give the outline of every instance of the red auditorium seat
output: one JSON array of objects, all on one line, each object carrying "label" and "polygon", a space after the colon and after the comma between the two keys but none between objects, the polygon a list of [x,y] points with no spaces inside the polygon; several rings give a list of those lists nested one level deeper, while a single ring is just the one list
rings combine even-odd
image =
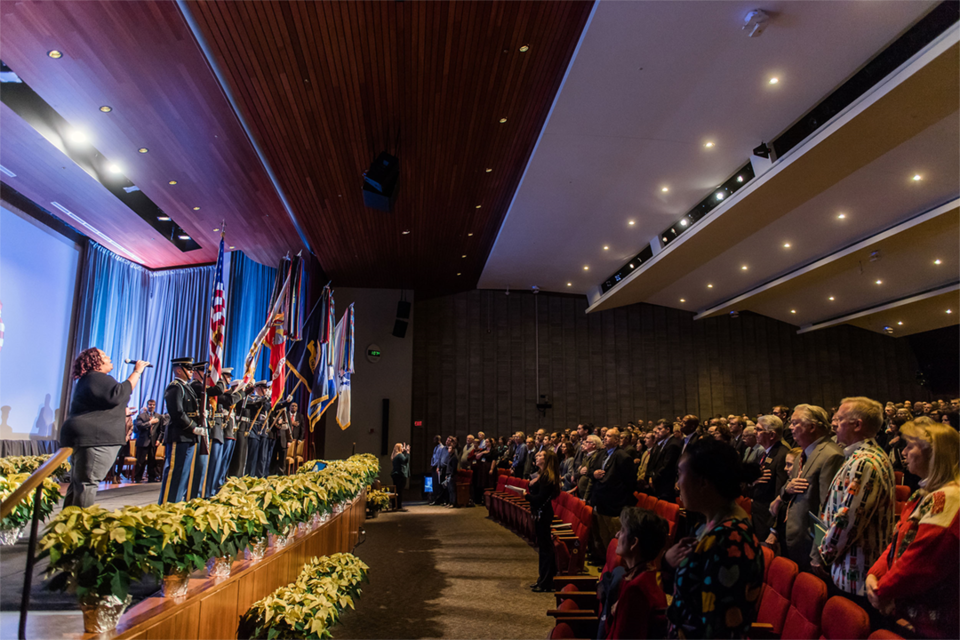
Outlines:
[{"label": "red auditorium seat", "polygon": [[659,501],[656,496],[651,495],[647,495],[645,501],[644,505],[641,507],[651,511],[655,511],[656,506]]},{"label": "red auditorium seat", "polygon": [[756,622],[760,625],[770,625],[770,630],[777,636],[781,635],[790,604],[791,591],[798,572],[798,567],[796,563],[783,557],[776,557],[771,564],[769,571],[765,580]]},{"label": "red auditorium seat", "polygon": [[676,504],[660,500],[655,503],[654,512],[665,519],[669,524],[667,548],[674,542],[679,516],[680,507]]},{"label": "red auditorium seat", "polygon": [[895,497],[896,501],[901,502],[905,502],[909,499],[911,492],[910,487],[903,485],[895,485]]},{"label": "red auditorium seat", "polygon": [[904,640],[904,637],[886,629],[877,629],[868,636],[868,640]]},{"label": "red auditorium seat", "polygon": [[791,592],[790,606],[785,619],[781,636],[785,639],[796,640],[816,640],[820,634],[822,612],[828,597],[827,586],[822,580],[810,573],[800,573],[794,582]]},{"label": "red auditorium seat", "polygon": [[761,547],[764,559],[764,583],[767,579],[769,574],[770,567],[773,561],[776,556],[773,550],[765,546]]},{"label": "red auditorium seat", "polygon": [[823,610],[821,624],[821,640],[865,640],[870,632],[870,623],[868,614],[854,602],[840,596],[834,596],[828,600]]},{"label": "red auditorium seat", "polygon": [[896,471],[894,472],[895,478],[895,484],[899,485],[903,485],[903,481],[904,473],[901,471]]}]

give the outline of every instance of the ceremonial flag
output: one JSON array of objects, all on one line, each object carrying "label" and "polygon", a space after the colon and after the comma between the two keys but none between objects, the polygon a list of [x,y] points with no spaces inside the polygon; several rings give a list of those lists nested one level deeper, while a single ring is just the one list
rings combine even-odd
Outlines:
[{"label": "ceremonial flag", "polygon": [[284,328],[283,312],[275,315],[273,326],[268,333],[267,342],[270,351],[271,387],[271,409],[283,396],[285,385],[286,359],[285,355],[286,339],[286,332]]},{"label": "ceremonial flag", "polygon": [[320,328],[318,340],[320,348],[320,358],[311,390],[308,414],[312,431],[325,410],[330,406],[337,396],[337,388],[336,375],[334,369],[334,346],[333,331],[335,324],[335,305],[332,291],[328,286],[323,289],[320,304]]},{"label": "ceremonial flag", "polygon": [[[323,310],[322,300],[318,300],[304,325],[301,340],[294,342],[287,354],[286,361],[287,367],[297,380],[296,386],[303,384],[306,388],[308,393],[311,393],[317,376],[317,370],[321,363],[321,352],[320,331],[323,324]],[[293,336],[288,336],[288,340],[293,340]]]},{"label": "ceremonial flag", "polygon": [[223,276],[224,235],[222,232],[219,248],[210,320],[209,361],[209,370],[208,374],[215,385],[220,380],[222,365],[225,324],[225,288]]},{"label": "ceremonial flag", "polygon": [[342,431],[351,425],[351,375],[354,371],[354,307],[352,303],[348,308],[336,329],[337,362],[336,367],[338,375],[338,399],[337,422]]},{"label": "ceremonial flag", "polygon": [[264,326],[254,340],[245,362],[244,370],[243,383],[247,384],[253,381],[257,358],[261,348],[269,332],[274,327],[274,321],[281,308],[285,298],[285,294],[289,287],[290,280],[289,269],[288,274],[284,283],[273,303],[269,312]]}]

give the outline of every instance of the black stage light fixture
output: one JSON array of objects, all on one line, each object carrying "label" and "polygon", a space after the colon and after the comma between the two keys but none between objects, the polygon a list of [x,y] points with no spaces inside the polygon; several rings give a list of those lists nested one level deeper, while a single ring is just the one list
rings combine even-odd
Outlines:
[{"label": "black stage light fixture", "polygon": [[363,175],[363,183],[362,187],[365,206],[390,213],[396,197],[396,187],[399,175],[399,162],[398,158],[384,151],[379,154],[370,167]]},{"label": "black stage light fixture", "polygon": [[752,154],[764,158],[770,158],[770,149],[765,142],[760,142],[762,143],[752,150]]}]

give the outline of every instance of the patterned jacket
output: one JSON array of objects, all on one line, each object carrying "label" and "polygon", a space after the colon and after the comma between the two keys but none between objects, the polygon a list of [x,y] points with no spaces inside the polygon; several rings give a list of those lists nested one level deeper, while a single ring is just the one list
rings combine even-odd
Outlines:
[{"label": "patterned jacket", "polygon": [[825,563],[829,564],[832,578],[838,588],[850,594],[865,595],[865,582],[867,573],[886,548],[893,536],[895,521],[895,479],[890,459],[874,439],[870,438],[846,447],[844,453],[847,459],[835,476],[820,516],[827,528],[819,552]]}]

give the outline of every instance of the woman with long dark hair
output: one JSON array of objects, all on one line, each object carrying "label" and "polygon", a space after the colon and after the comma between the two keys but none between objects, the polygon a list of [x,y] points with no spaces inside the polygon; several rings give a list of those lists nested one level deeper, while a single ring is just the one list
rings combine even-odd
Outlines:
[{"label": "woman with long dark hair", "polygon": [[553,591],[553,579],[557,571],[551,532],[551,525],[553,518],[552,500],[559,495],[559,483],[560,479],[559,460],[556,454],[550,450],[545,448],[536,455],[535,462],[539,471],[529,484],[526,498],[530,503],[530,509],[535,525],[535,534],[539,557],[539,578],[530,588],[536,592]]},{"label": "woman with long dark hair", "polygon": [[668,550],[662,563],[664,589],[673,589],[673,599],[667,611],[670,638],[744,638],[756,618],[764,571],[763,555],[749,516],[735,501],[741,491],[741,483],[748,483],[760,476],[758,465],[743,465],[735,449],[726,443],[710,438],[703,438],[688,446],[680,461],[678,486],[686,509],[701,514],[707,521],[693,536],[684,538]]},{"label": "woman with long dark hair", "polygon": [[98,485],[105,477],[126,439],[125,418],[126,406],[143,370],[149,363],[145,361],[136,361],[132,374],[123,382],[118,382],[108,374],[113,370],[113,363],[106,353],[96,348],[89,348],[79,354],[74,362],[72,373],[76,383],[71,399],[70,410],[60,432],[60,446],[73,448],[71,479],[65,498],[64,507],[71,506],[87,507],[94,504]]}]

